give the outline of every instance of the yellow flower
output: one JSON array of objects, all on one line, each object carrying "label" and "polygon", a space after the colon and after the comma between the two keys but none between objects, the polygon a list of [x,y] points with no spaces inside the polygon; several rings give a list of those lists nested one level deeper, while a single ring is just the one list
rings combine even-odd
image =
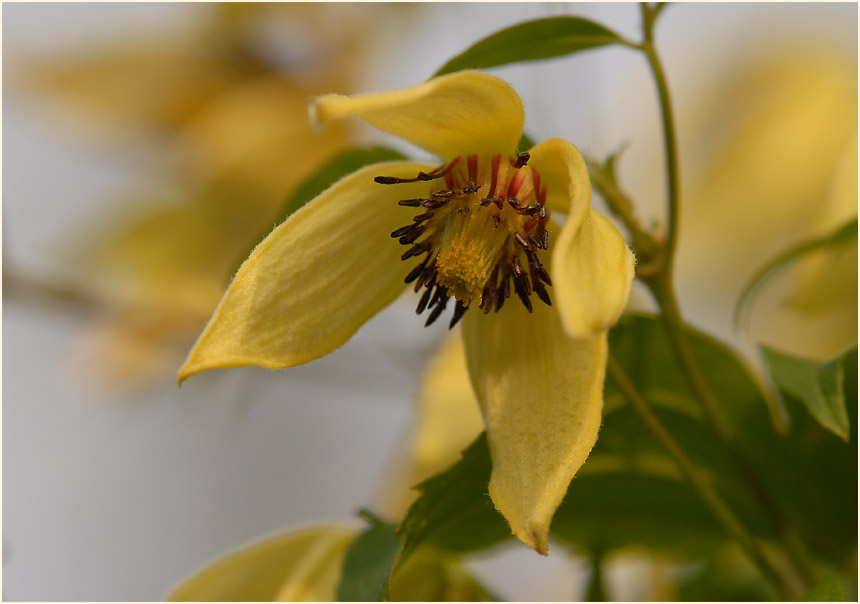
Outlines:
[{"label": "yellow flower", "polygon": [[[455,299],[452,325],[463,316],[463,339],[471,378],[487,430],[493,465],[489,494],[519,539],[546,554],[549,523],[571,480],[595,443],[600,422],[607,345],[605,333],[623,311],[630,293],[634,261],[615,225],[589,207],[591,190],[584,161],[576,147],[560,139],[547,140],[526,153],[515,153],[525,117],[521,100],[508,84],[488,74],[467,71],[440,77],[401,91],[353,96],[325,95],[311,104],[311,118],[321,124],[353,115],[442,157],[441,166],[397,161],[365,167],[336,183],[274,230],[245,261],[178,375],[180,381],[207,369],[255,365],[276,369],[298,365],[327,354],[348,340],[364,322],[395,299],[408,281],[424,291],[417,311],[430,310],[428,325]],[[562,228],[550,219],[550,212],[567,214]],[[388,235],[409,246],[404,254]],[[504,303],[514,293],[519,302]],[[532,292],[544,303],[533,303]]]},{"label": "yellow flower", "polygon": [[[319,526],[289,531],[240,548],[203,568],[176,587],[168,597],[167,601],[335,601],[347,549],[359,534],[357,530],[332,526]],[[389,599],[393,601],[482,601],[488,599],[486,592],[465,571],[457,558],[428,548],[421,548],[406,562],[391,581]]]}]

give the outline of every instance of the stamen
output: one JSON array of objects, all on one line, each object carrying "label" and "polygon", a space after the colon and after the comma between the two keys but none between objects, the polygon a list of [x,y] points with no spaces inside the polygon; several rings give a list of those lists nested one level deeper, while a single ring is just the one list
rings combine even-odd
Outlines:
[{"label": "stamen", "polygon": [[[460,163],[460,157],[429,172],[420,172],[413,178],[378,176],[376,182],[387,184],[429,182],[423,197],[398,201],[399,206],[422,208],[426,211],[412,217],[412,222],[393,231],[390,236],[411,247],[400,256],[404,260],[427,253],[426,257],[407,274],[404,282],[413,283],[416,293],[424,288],[416,310],[419,315],[430,308],[426,325],[433,324],[444,311],[450,298],[455,297],[455,306],[449,328],[458,323],[474,299],[484,314],[501,309],[513,289],[527,310],[533,311],[530,295],[534,292],[546,304],[552,304],[547,289],[551,284],[550,276],[537,257],[538,251],[548,249],[549,237],[546,226],[550,214],[544,203],[546,192],[536,169],[525,167],[529,159],[529,153],[521,153],[503,162],[500,155],[489,156],[469,155]],[[444,177],[444,183],[429,183]]]}]

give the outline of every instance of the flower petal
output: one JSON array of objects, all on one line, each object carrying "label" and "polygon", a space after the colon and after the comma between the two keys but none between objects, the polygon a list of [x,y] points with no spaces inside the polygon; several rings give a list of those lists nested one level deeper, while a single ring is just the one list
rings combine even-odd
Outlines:
[{"label": "flower petal", "polygon": [[351,528],[320,527],[293,531],[271,537],[239,549],[210,564],[187,579],[168,596],[169,601],[333,601],[345,552],[357,533]]},{"label": "flower petal", "polygon": [[591,195],[591,187],[585,162],[579,150],[566,140],[555,138],[544,141],[530,150],[529,165],[537,169],[547,190],[546,206],[553,212],[557,212],[568,215],[565,224],[577,229],[589,211]]},{"label": "flower petal", "polygon": [[603,383],[607,350],[606,332],[589,339],[572,339],[565,334],[555,309],[537,304],[532,315],[512,300],[496,315],[485,316],[477,312],[466,313],[463,332],[470,375],[485,419],[493,466],[489,487],[490,496],[519,539],[542,554],[547,553],[547,538],[550,522],[574,475],[584,462],[596,441],[601,420]]},{"label": "flower petal", "polygon": [[635,263],[633,254],[627,246],[623,237],[614,224],[595,210],[590,210],[577,231],[570,222],[564,225],[553,249],[553,260],[551,270],[554,298],[565,330],[573,337],[589,337],[596,333],[609,329],[617,320],[626,306],[631,294]]},{"label": "flower petal", "polygon": [[524,111],[521,99],[510,85],[496,77],[474,71],[463,71],[431,79],[416,86],[391,92],[361,94],[350,96],[331,94],[320,97],[311,104],[309,110],[312,122],[320,124],[355,115],[384,131],[400,137],[445,159],[471,153],[513,153],[521,136],[524,120]]},{"label": "flower petal", "polygon": [[257,246],[239,270],[178,375],[180,381],[207,369],[255,365],[276,369],[298,365],[327,354],[347,341],[361,325],[396,298],[404,288],[404,278],[412,266],[399,260],[404,248],[389,236],[393,230],[411,221],[412,212],[397,205],[398,199],[426,196],[427,183],[409,183],[391,186],[374,183],[374,175],[410,177],[429,166],[408,162],[392,162],[368,166],[340,180],[290,217]]}]

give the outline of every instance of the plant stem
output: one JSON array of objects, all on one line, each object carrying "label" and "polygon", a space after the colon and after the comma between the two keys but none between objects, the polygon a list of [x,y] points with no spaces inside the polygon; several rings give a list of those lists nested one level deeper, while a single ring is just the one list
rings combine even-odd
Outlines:
[{"label": "plant stem", "polygon": [[652,273],[639,275],[641,280],[647,285],[659,307],[668,336],[683,373],[701,404],[706,417],[746,483],[775,525],[789,558],[805,583],[809,584],[815,577],[807,554],[800,540],[787,524],[780,510],[758,478],[754,470],[737,446],[730,428],[720,412],[720,403],[713,393],[695,356],[684,329],[684,323],[673,285],[674,252],[677,244],[680,200],[678,157],[673,111],[666,77],[653,43],[653,27],[657,12],[646,3],[641,3],[644,40],[639,47],[646,55],[654,77],[660,102],[666,157],[667,193],[667,229],[664,252]]},{"label": "plant stem", "polygon": [[649,429],[674,459],[685,479],[693,485],[718,519],[737,541],[763,573],[779,587],[784,597],[796,599],[800,594],[783,576],[766,555],[758,541],[749,533],[727,505],[723,501],[707,479],[699,473],[695,466],[664,426],[624,371],[614,356],[610,353],[607,364],[607,369]]},{"label": "plant stem", "polygon": [[663,270],[668,274],[672,274],[675,247],[677,242],[680,195],[677,143],[672,105],[665,74],[653,43],[653,28],[656,12],[645,3],[641,3],[644,25],[644,42],[640,47],[647,57],[657,87],[663,125],[664,141],[666,155],[667,195],[668,202],[667,221],[667,230]]}]

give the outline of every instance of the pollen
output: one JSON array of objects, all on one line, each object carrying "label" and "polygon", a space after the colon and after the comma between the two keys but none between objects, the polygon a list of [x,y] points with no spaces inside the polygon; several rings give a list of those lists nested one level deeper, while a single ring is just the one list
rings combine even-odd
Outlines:
[{"label": "pollen", "polygon": [[521,153],[515,157],[469,155],[456,158],[428,173],[420,172],[415,178],[407,179],[383,176],[376,177],[375,182],[387,185],[424,181],[428,183],[427,197],[401,200],[398,205],[423,209],[411,222],[391,233],[401,244],[411,246],[400,256],[404,260],[423,257],[405,278],[407,283],[415,282],[415,292],[424,290],[417,308],[418,314],[430,310],[426,326],[437,320],[453,296],[456,302],[450,327],[454,326],[468,308],[475,304],[486,314],[500,309],[513,291],[528,310],[532,311],[531,294],[535,293],[546,305],[552,304],[546,286],[552,285],[549,276],[538,257],[539,250],[548,250],[549,238],[546,227],[550,214],[545,206],[546,192],[538,171],[527,165],[529,153]]}]

